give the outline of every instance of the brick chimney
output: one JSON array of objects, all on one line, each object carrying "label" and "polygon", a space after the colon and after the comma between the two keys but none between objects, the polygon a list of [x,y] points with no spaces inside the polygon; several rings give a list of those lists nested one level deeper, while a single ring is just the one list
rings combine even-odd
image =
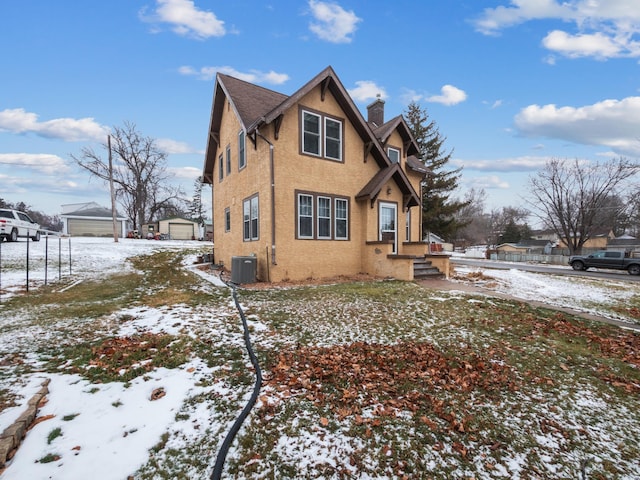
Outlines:
[{"label": "brick chimney", "polygon": [[376,99],[374,102],[367,106],[368,117],[367,122],[373,124],[378,127],[384,124],[384,106],[385,102],[380,98],[380,94],[378,94]]}]

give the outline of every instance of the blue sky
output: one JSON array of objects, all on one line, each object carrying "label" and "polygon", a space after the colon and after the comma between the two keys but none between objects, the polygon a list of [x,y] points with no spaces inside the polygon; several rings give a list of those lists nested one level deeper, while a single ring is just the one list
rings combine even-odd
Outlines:
[{"label": "blue sky", "polygon": [[636,160],[640,155],[640,0],[430,0],[361,1],[285,0],[112,0],[105,2],[60,0],[1,0],[0,5],[0,198],[13,202],[22,201],[47,214],[60,214],[62,204],[95,201],[107,207],[110,203],[107,187],[77,167],[69,155],[78,155],[84,145],[99,150],[111,128],[131,121],[142,135],[152,137],[168,152],[168,165],[173,178],[191,197],[195,178],[201,173],[216,71],[220,71],[289,95],[331,64],[363,114],[378,93],[385,99],[385,119],[403,112],[411,99],[420,102],[446,138],[445,149],[453,151],[452,167],[463,166],[460,195],[473,186],[487,192],[487,209],[525,205],[527,179],[551,158],[582,159],[595,162],[621,156]]}]

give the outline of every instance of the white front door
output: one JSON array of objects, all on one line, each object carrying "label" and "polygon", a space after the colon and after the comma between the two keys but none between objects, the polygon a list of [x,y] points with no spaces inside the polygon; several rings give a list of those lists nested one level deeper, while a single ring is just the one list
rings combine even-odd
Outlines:
[{"label": "white front door", "polygon": [[397,205],[393,203],[389,203],[381,202],[379,212],[379,240],[391,240],[393,245],[392,253],[397,253]]}]

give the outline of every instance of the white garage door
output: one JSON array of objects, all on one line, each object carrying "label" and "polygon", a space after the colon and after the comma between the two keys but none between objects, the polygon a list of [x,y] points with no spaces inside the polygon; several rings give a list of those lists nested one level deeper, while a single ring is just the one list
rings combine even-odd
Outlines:
[{"label": "white garage door", "polygon": [[[113,220],[68,219],[68,225],[69,233],[73,236],[89,236],[106,237],[113,236]],[[122,222],[117,222],[118,237],[122,235],[121,229],[122,225]]]},{"label": "white garage door", "polygon": [[194,236],[194,224],[174,223],[169,223],[169,234],[171,239],[178,240],[191,240]]}]

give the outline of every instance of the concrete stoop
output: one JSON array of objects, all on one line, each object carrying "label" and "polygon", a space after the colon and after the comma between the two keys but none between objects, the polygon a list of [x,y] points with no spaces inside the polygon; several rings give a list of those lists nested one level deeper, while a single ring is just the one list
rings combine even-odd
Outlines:
[{"label": "concrete stoop", "polygon": [[414,261],[414,280],[435,279],[440,279],[445,278],[445,274],[441,272],[438,268],[433,266],[431,261],[424,258],[416,258]]},{"label": "concrete stoop", "polygon": [[21,414],[15,422],[4,430],[0,437],[0,469],[4,468],[7,461],[11,459],[17,450],[25,436],[29,428],[36,418],[39,405],[42,400],[49,392],[48,387],[50,380],[46,378],[41,385],[40,389],[28,402],[26,411]]}]

